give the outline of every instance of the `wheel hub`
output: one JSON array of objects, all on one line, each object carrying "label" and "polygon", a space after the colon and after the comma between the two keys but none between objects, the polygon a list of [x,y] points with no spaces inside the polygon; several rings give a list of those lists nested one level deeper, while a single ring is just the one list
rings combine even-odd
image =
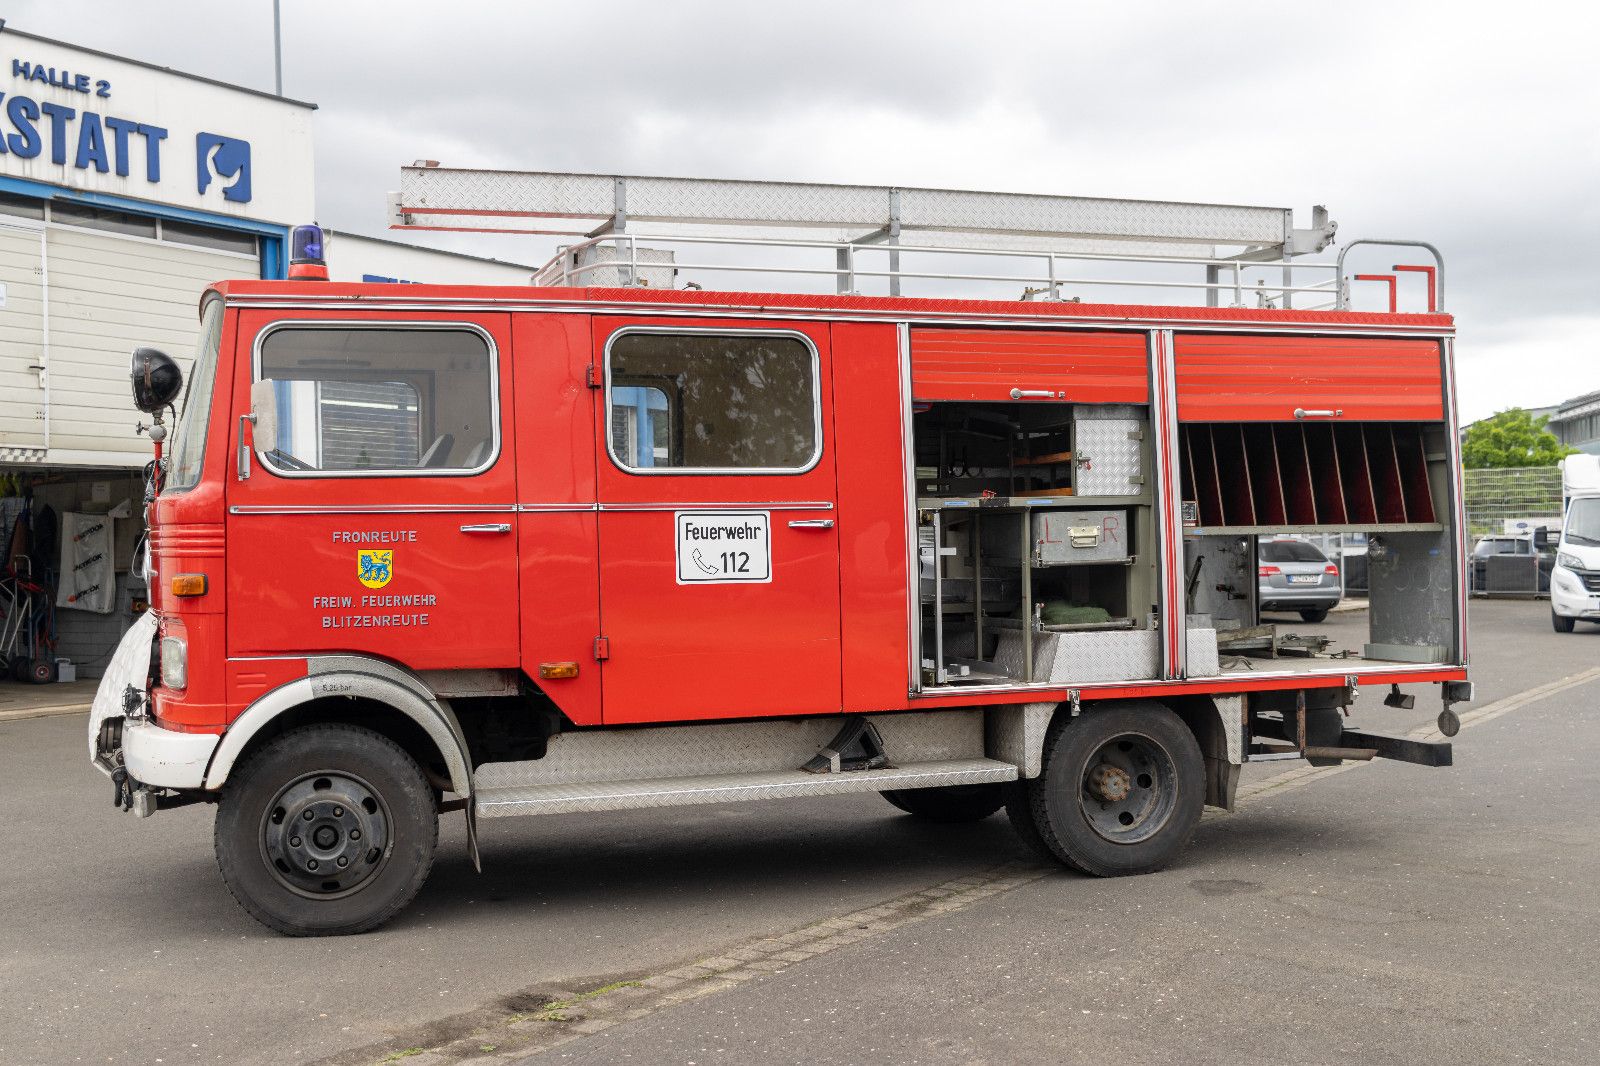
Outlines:
[{"label": "wheel hub", "polygon": [[1132,786],[1130,775],[1125,770],[1107,763],[1100,763],[1089,773],[1089,786],[1102,801],[1116,803],[1127,798]]},{"label": "wheel hub", "polygon": [[1078,802],[1084,818],[1095,834],[1114,844],[1134,844],[1149,839],[1162,829],[1175,809],[1177,798],[1177,779],[1172,757],[1153,737],[1131,732],[1105,742],[1084,764]]},{"label": "wheel hub", "polygon": [[389,819],[380,797],[367,783],[354,775],[326,772],[303,776],[284,788],[267,808],[262,829],[262,845],[267,864],[281,883],[299,894],[323,898],[350,893],[375,874],[387,860]]}]

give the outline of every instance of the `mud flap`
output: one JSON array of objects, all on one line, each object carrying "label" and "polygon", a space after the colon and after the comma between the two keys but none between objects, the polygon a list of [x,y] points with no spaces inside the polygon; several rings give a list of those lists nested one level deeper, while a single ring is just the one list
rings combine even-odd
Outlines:
[{"label": "mud flap", "polygon": [[466,822],[468,850],[476,872],[481,874],[482,868],[477,835],[476,818],[476,808],[473,798],[469,796],[464,808]]}]

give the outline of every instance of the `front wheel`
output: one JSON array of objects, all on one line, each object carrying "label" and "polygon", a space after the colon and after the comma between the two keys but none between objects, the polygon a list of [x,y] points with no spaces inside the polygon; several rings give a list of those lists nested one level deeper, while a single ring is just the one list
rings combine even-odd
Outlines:
[{"label": "front wheel", "polygon": [[1099,709],[1058,721],[1046,739],[1041,777],[1027,782],[1027,800],[1039,841],[1060,862],[1093,876],[1119,876],[1151,872],[1166,866],[1185,845],[1199,819],[1204,801],[1204,763],[1192,731],[1168,707],[1144,702]]},{"label": "front wheel", "polygon": [[1576,619],[1561,616],[1552,609],[1551,616],[1552,625],[1555,632],[1560,633],[1571,633],[1574,631]]},{"label": "front wheel", "polygon": [[301,727],[272,740],[235,769],[222,792],[215,824],[215,852],[224,881],[239,904],[253,917],[275,931],[292,936],[337,935],[365,932],[384,924],[411,901],[430,872],[439,824],[434,795],[419,765],[394,742],[370,730],[342,723]]},{"label": "front wheel", "polygon": [[896,808],[922,820],[943,824],[955,824],[981,820],[994,814],[1005,802],[1005,786],[998,784],[978,784],[931,788],[887,790],[880,794]]}]

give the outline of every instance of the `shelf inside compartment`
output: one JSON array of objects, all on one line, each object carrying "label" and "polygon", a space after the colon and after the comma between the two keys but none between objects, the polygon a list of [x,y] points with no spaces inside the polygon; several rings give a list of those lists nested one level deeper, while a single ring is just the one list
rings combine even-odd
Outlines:
[{"label": "shelf inside compartment", "polygon": [[1438,530],[1440,526],[1434,471],[1439,457],[1426,445],[1437,427],[1426,423],[1317,423],[1186,423],[1181,427],[1180,456],[1182,498],[1195,504],[1199,526],[1209,530],[1272,532],[1290,529],[1398,530]]}]

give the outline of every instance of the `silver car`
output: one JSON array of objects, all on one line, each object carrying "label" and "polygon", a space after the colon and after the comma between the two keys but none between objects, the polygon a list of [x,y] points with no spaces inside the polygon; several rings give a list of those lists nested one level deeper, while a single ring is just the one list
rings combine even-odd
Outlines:
[{"label": "silver car", "polygon": [[1262,539],[1258,546],[1259,610],[1297,611],[1306,622],[1321,622],[1339,602],[1342,594],[1338,567],[1314,544],[1295,538]]}]

